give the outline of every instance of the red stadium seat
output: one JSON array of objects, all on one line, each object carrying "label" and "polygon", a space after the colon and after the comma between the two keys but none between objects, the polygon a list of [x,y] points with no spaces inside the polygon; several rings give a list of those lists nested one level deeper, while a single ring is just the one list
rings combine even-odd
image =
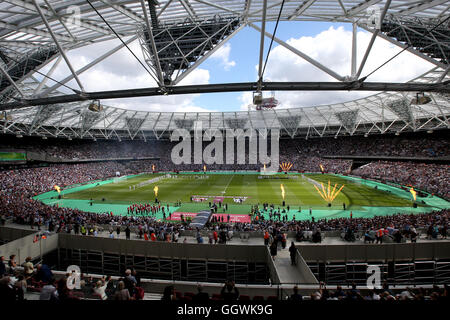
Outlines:
[{"label": "red stadium seat", "polygon": [[[82,292],[77,291],[73,291],[72,293],[71,291],[71,294],[73,298],[84,299],[84,293]],[[101,299],[101,296],[100,297]]]},{"label": "red stadium seat", "polygon": [[222,300],[222,298],[221,294],[213,294],[211,300],[218,301],[218,300]]},{"label": "red stadium seat", "polygon": [[102,300],[102,298],[100,294],[94,293],[93,293],[90,298],[94,300]]},{"label": "red stadium seat", "polygon": [[180,292],[176,291],[175,294],[175,295],[177,299],[177,300],[181,300],[183,298],[183,294]]}]

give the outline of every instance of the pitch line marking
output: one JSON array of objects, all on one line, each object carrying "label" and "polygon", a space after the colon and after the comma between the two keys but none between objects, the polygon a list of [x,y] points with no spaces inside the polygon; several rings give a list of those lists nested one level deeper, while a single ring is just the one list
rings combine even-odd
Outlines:
[{"label": "pitch line marking", "polygon": [[231,177],[227,184],[225,188],[221,193],[224,194],[226,193],[226,190],[233,179],[234,175],[231,175]]}]

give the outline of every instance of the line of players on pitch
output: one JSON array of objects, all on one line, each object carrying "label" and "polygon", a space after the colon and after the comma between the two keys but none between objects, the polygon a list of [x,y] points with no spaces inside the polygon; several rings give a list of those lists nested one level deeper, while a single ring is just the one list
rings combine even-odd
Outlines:
[{"label": "line of players on pitch", "polygon": [[166,212],[170,214],[170,208],[168,203],[165,207],[159,203],[155,204],[145,203],[143,204],[134,204],[130,205],[127,209],[127,214],[130,215],[136,215],[147,216],[151,215],[156,216],[157,213],[161,212],[163,213],[163,217],[165,220],[166,216]]}]

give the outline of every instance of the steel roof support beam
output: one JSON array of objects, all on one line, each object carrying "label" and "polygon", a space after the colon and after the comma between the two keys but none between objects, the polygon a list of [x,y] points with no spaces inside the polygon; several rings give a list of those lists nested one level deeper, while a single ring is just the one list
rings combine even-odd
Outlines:
[{"label": "steel roof support beam", "polygon": [[410,8],[406,10],[403,10],[399,11],[399,14],[404,15],[408,15],[416,13],[434,7],[438,5],[444,4],[448,2],[448,0],[437,0],[433,1],[426,1],[426,2]]},{"label": "steel roof support beam", "polygon": [[352,49],[351,68],[351,76],[354,80],[355,79],[356,75],[357,53],[357,25],[354,21],[353,23],[352,26],[353,27],[352,34]]},{"label": "steel roof support beam", "polygon": [[218,9],[235,14],[236,15],[242,15],[242,12],[239,12],[222,6],[205,0],[193,0],[200,3],[205,4]]},{"label": "steel roof support beam", "polygon": [[107,5],[126,16],[138,22],[143,23],[144,21],[142,18],[130,10],[126,8],[123,7],[123,6],[111,3],[109,0],[99,0],[102,2]]},{"label": "steel roof support beam", "polygon": [[[364,67],[371,50],[373,45],[380,30],[378,27],[373,33],[370,41],[363,58],[359,67],[358,71],[355,76],[355,80],[359,78]],[[383,10],[380,17],[380,24],[382,23],[389,7],[391,3],[391,0],[387,0]]]},{"label": "steel roof support beam", "polygon": [[[76,23],[80,23],[80,27],[85,27],[83,28],[89,29],[102,33],[106,34],[110,34],[111,33],[107,30],[89,23],[87,23],[81,19]],[[9,2],[13,4],[24,8],[31,11],[36,11],[34,5],[30,3],[20,0],[6,0]],[[60,20],[62,24],[61,17],[62,16],[66,15],[64,14],[58,14],[58,12],[52,8],[53,11],[45,9],[46,8],[41,8],[42,12],[47,15],[50,16],[50,20],[52,21],[56,19],[56,20]],[[25,24],[28,24],[30,19],[26,19],[28,20],[24,20]],[[75,2],[70,5],[80,5]],[[72,39],[68,41],[73,41],[73,39]],[[68,30],[69,34],[71,33]]]},{"label": "steel roof support beam", "polygon": [[[407,45],[400,42],[382,33],[377,33],[378,36],[403,49],[408,48],[405,50],[407,51],[414,54],[419,57],[443,69],[446,69],[447,65],[436,60],[424,54],[417,50],[416,50],[412,47],[407,48],[407,46]],[[366,27],[368,26],[361,25],[357,25],[360,27],[369,32],[374,33],[374,31],[369,28]]]},{"label": "steel roof support beam", "polygon": [[168,1],[167,1],[165,5],[163,7],[157,14],[157,18],[159,18],[159,17],[166,9],[172,2],[174,0],[170,0]]},{"label": "steel roof support beam", "polygon": [[11,50],[11,47],[29,49],[33,49],[40,48],[44,45],[52,44],[54,42],[48,41],[26,41],[6,40],[0,40],[0,46],[3,46]]},{"label": "steel roof support beam", "polygon": [[[115,53],[124,47],[124,43],[120,43],[119,45],[112,49],[83,67],[78,70],[73,74],[68,76],[51,87],[45,90],[41,95],[41,96],[45,96],[58,89],[59,87],[73,79],[75,77],[75,73],[78,76]],[[136,40],[138,36],[135,36],[125,41],[124,41],[127,45]]]},{"label": "steel roof support beam", "polygon": [[202,63],[213,54],[221,47],[227,42],[231,39],[240,31],[247,25],[243,24],[234,31],[228,36],[216,45],[213,49],[209,51],[199,59],[185,71],[180,75],[173,81],[173,84],[176,85],[194,70]]},{"label": "steel roof support beam", "polygon": [[45,4],[50,8],[50,10],[54,17],[58,18],[57,19],[61,24],[67,32],[71,38],[75,41],[76,41],[76,37],[75,37],[67,26],[64,22],[51,5],[48,0],[44,0]]},{"label": "steel roof support beam", "polygon": [[[164,86],[164,80],[158,54],[158,50],[157,50],[156,46],[152,29],[152,25],[148,14],[146,5],[144,0],[140,0],[142,8],[144,15],[145,21],[149,34],[149,36],[152,48],[154,54],[153,57],[155,61],[156,71],[157,77],[159,81],[159,86]],[[155,23],[157,23],[156,20]]]},{"label": "steel roof support beam", "polygon": [[39,5],[36,0],[32,0],[37,10],[48,30],[55,43],[58,48],[60,53],[63,57],[72,74],[73,74],[79,87],[81,91],[85,91],[83,86],[80,80],[76,74],[65,52],[65,51],[54,34],[52,29],[42,11]]},{"label": "steel roof support beam", "polygon": [[[263,74],[262,73],[264,49],[265,33],[266,18],[267,6],[267,0],[264,0],[263,3],[262,19],[260,33],[260,46],[259,55],[258,76],[258,83],[261,84],[263,80],[262,78]],[[258,91],[262,90],[261,89],[260,85],[258,85]]]},{"label": "steel roof support beam", "polygon": [[437,16],[438,18],[444,16],[450,9],[450,5],[448,6]]},{"label": "steel roof support beam", "polygon": [[193,21],[197,20],[197,17],[191,6],[187,0],[179,0],[179,1],[182,5]]},{"label": "steel roof support beam", "polygon": [[244,12],[244,18],[247,19],[248,19],[249,11],[251,6],[252,0],[246,0]]},{"label": "steel roof support beam", "polygon": [[358,5],[347,11],[347,14],[350,16],[355,16],[355,15],[371,6],[380,2],[382,1],[380,0],[371,0],[366,2],[361,3]]},{"label": "steel roof support beam", "polygon": [[[275,3],[274,3],[268,6],[267,5],[266,12],[268,8],[269,9],[280,6],[282,3],[282,1],[280,1]],[[257,14],[265,10],[264,9],[264,8],[260,9],[259,9],[249,13],[249,16],[257,16]],[[290,1],[292,0],[285,0],[285,4],[286,3]]]},{"label": "steel roof support beam", "polygon": [[[278,90],[283,91],[385,91],[408,92],[437,92],[450,93],[450,84],[446,82],[440,83],[392,83],[366,82],[355,85],[353,83],[333,82],[263,82],[262,87],[263,91],[274,91]],[[7,103],[0,105],[0,111],[37,105],[46,105],[89,100],[110,99],[151,96],[158,96],[166,94],[158,87],[152,87],[148,88],[119,90],[95,92],[84,92],[82,95],[78,94],[73,94],[33,99],[28,99],[23,101]],[[254,82],[248,83],[235,83],[175,86],[168,86],[166,89],[168,95],[226,92],[256,91],[258,83]]]},{"label": "steel roof support beam", "polygon": [[441,83],[449,72],[450,70],[450,64],[442,73],[440,77],[438,77],[440,78],[436,80],[437,83]]},{"label": "steel roof support beam", "polygon": [[39,93],[42,89],[48,80],[52,75],[56,69],[62,59],[62,58],[61,54],[54,63],[49,71],[47,72],[46,77],[44,77],[37,87],[33,93],[33,95],[35,95]]},{"label": "steel roof support beam", "polygon": [[309,0],[309,1],[300,5],[299,8],[297,8],[294,14],[287,19],[290,21],[303,14],[303,12],[307,10],[310,6],[316,2],[316,0]]},{"label": "steel roof support beam", "polygon": [[14,87],[20,95],[20,96],[25,97],[24,93],[22,91],[19,87],[11,77],[5,69],[4,69],[2,64],[0,62],[0,72],[3,73],[8,80]]},{"label": "steel roof support beam", "polygon": [[[331,76],[336,79],[340,81],[344,81],[346,79],[335,72],[312,58],[301,51],[295,48],[276,37],[274,37],[274,41],[278,43],[282,46],[286,48],[295,54],[299,56],[313,65]],[[250,26],[261,33],[261,29],[253,23],[249,23],[249,27]],[[267,37],[272,38],[272,34],[271,34],[267,32],[264,33]]]},{"label": "steel roof support beam", "polygon": [[348,14],[346,9],[343,3],[342,4],[342,0],[338,0],[338,2],[340,6],[341,7],[344,14],[345,15],[347,15]]},{"label": "steel roof support beam", "polygon": [[[19,27],[16,25],[0,21],[0,28],[11,30],[28,34],[30,34],[47,38],[52,38],[51,34],[42,30],[29,27]],[[73,40],[69,37],[57,34],[55,34],[55,36],[58,40],[63,41],[72,42]]]}]

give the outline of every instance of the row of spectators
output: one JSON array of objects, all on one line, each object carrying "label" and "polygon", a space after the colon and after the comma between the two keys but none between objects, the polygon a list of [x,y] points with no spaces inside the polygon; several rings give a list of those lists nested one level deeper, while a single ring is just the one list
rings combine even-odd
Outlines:
[{"label": "row of spectators", "polygon": [[[424,157],[450,157],[450,140],[448,131],[443,131],[432,134],[421,133],[407,134],[403,136],[397,136],[389,135],[364,137],[360,136],[332,138],[292,139],[280,139],[280,154],[290,156],[297,154],[304,158],[313,157],[320,157],[326,155],[385,156]],[[43,140],[36,137],[18,138],[6,136],[0,144],[0,149],[23,149],[62,159],[103,159],[123,157],[133,158],[140,157],[163,157],[169,155],[176,142],[171,142],[167,140],[150,140],[146,142],[138,140],[130,141],[97,141],[78,139],[69,141],[65,139],[52,139]],[[204,145],[209,143],[204,141]],[[291,162],[296,163],[291,158]]]},{"label": "row of spectators", "polygon": [[[6,267],[3,256],[0,262],[0,299],[5,302],[26,299],[28,292],[38,292],[40,300],[57,301],[63,302],[72,300],[89,299],[125,301],[130,300],[143,300],[145,294],[139,274],[134,268],[127,269],[119,279],[113,279],[110,275],[97,278],[80,274],[79,287],[72,287],[70,283],[77,284],[70,280],[72,275],[68,273],[57,279],[47,264],[34,265],[29,256],[19,269],[15,260],[15,256],[11,256]],[[339,300],[348,301],[392,301],[397,300],[404,301],[408,300],[423,301],[429,300],[434,301],[449,301],[450,295],[448,284],[441,287],[434,285],[430,290],[421,287],[398,290],[391,289],[387,282],[383,283],[382,287],[369,290],[360,291],[355,284],[344,290],[339,284],[334,291],[329,289],[322,281],[317,290],[306,296],[301,294],[297,286],[292,287],[292,294],[283,297],[273,296],[268,296],[267,301],[286,300],[299,303],[306,300],[319,301]],[[227,280],[219,293],[208,294],[201,284],[197,285],[197,293],[177,291],[173,285],[165,287],[161,300],[168,302],[174,302],[179,301],[186,302],[205,303],[209,301],[222,301],[227,303],[265,300],[264,295],[250,296],[241,294],[233,281]]]},{"label": "row of spectators", "polygon": [[[318,290],[307,296],[300,294],[297,286],[293,286],[292,293],[281,299],[297,303],[305,300],[316,301],[328,301],[332,300],[355,301],[393,301],[397,300],[402,301],[424,301],[428,300],[435,301],[448,301],[450,298],[450,293],[448,284],[441,288],[435,284],[432,289],[416,288],[407,288],[400,291],[391,289],[387,282],[383,283],[381,288],[361,292],[354,283],[351,288],[343,290],[342,286],[337,286],[335,291],[328,289],[326,285],[321,282]],[[177,291],[174,286],[167,286],[164,291],[163,298],[164,301],[193,301],[198,303],[211,301],[223,301],[228,303],[239,301],[261,301],[266,299],[261,295],[251,297],[240,293],[233,281],[227,281],[219,294],[214,294],[210,295],[206,293],[201,285],[198,286],[196,294],[188,292],[183,294]],[[280,300],[278,296],[268,296],[267,300],[273,301]]]},{"label": "row of spectators", "polygon": [[410,134],[403,136],[388,135],[364,137],[360,136],[329,138],[319,138],[304,140],[297,139],[297,140],[288,139],[283,141],[281,145],[285,149],[295,149],[301,154],[308,156],[342,155],[365,156],[381,156],[414,157],[448,157],[450,154],[449,132],[445,131],[433,135],[422,133]]},{"label": "row of spectators", "polygon": [[351,173],[366,178],[370,178],[385,181],[390,181],[404,185],[411,185],[415,187],[444,197],[450,200],[450,165],[426,164],[422,163],[396,162],[379,161],[377,162],[373,162],[356,169]]},{"label": "row of spectators", "polygon": [[[34,265],[32,261],[31,257],[27,257],[25,262],[20,266],[18,266],[14,255],[11,255],[6,266],[2,255],[0,263],[0,297],[2,301],[22,300],[26,299],[27,292],[38,292],[40,300],[59,301],[79,300],[85,298],[103,300],[142,300],[144,297],[144,291],[140,284],[140,278],[135,269],[126,269],[124,276],[114,281],[111,276],[105,276],[100,279],[94,279],[91,277],[81,274],[79,283],[70,280],[71,274],[69,273],[57,279],[48,265],[41,263]],[[74,287],[69,284],[73,283]],[[75,285],[79,285],[78,289]]]}]

